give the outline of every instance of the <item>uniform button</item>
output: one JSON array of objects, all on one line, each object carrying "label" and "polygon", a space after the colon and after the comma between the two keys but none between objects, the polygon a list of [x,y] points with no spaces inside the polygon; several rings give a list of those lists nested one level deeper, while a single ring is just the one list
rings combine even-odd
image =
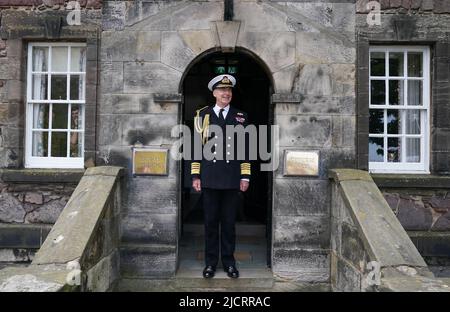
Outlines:
[{"label": "uniform button", "polygon": [[213,152],[213,154],[218,154],[215,152]]},{"label": "uniform button", "polygon": [[228,155],[230,155],[230,152],[227,152]]},{"label": "uniform button", "polygon": [[215,163],[216,161],[214,158],[213,162]]},{"label": "uniform button", "polygon": [[215,136],[216,139],[218,139],[218,136]]},{"label": "uniform button", "polygon": [[217,143],[215,143],[214,146],[217,146]]},{"label": "uniform button", "polygon": [[229,135],[228,139],[231,140],[231,137]]},{"label": "uniform button", "polygon": [[225,161],[228,163],[229,163],[229,160]]},{"label": "uniform button", "polygon": [[227,147],[230,147],[232,145],[228,144]]}]

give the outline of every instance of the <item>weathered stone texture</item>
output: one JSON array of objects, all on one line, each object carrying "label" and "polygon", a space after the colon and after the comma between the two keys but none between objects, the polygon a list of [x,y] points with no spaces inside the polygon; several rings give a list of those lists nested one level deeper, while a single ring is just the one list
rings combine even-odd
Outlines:
[{"label": "weathered stone texture", "polygon": [[175,179],[159,178],[148,179],[147,177],[134,177],[128,179],[126,183],[126,187],[128,191],[126,195],[126,201],[124,204],[123,211],[128,213],[177,214],[178,192],[177,184]]},{"label": "weathered stone texture", "polygon": [[323,195],[328,193],[328,181],[324,180],[305,180],[294,178],[290,178],[288,179],[275,179],[273,184],[274,190],[274,215],[279,216],[290,216],[313,215],[329,215],[329,197]]},{"label": "weathered stone texture", "polygon": [[176,214],[171,214],[127,213],[129,214],[123,216],[122,221],[122,241],[130,243],[159,244],[175,244],[176,240]]},{"label": "weathered stone texture", "polygon": [[0,196],[0,221],[7,223],[24,223],[25,212],[21,204],[18,199],[14,196],[10,194],[6,193],[2,193]]},{"label": "weathered stone texture", "polygon": [[120,250],[120,264],[122,276],[129,276],[134,277],[138,276],[143,277],[162,277],[166,278],[174,275],[176,268],[176,253],[174,248],[154,246],[152,247],[122,247]]},{"label": "weathered stone texture", "polygon": [[53,224],[56,220],[67,202],[70,196],[75,188],[75,184],[64,183],[56,185],[44,183],[40,184],[20,183],[11,183],[3,185],[2,190],[0,204],[0,221],[7,223],[42,223]]},{"label": "weathered stone texture", "polygon": [[329,216],[278,216],[274,221],[274,235],[273,239],[274,248],[285,248],[289,249],[296,248],[321,248],[325,249],[329,248],[329,226],[328,224]]},{"label": "weathered stone texture", "polygon": [[161,48],[160,44],[161,40],[161,32],[127,31],[108,31],[102,33],[102,40],[101,59],[104,61],[160,61],[160,52]]},{"label": "weathered stone texture", "polygon": [[159,63],[144,63],[126,62],[123,64],[124,68],[124,93],[178,93],[179,82],[181,77],[181,72],[163,64]]},{"label": "weathered stone texture", "polygon": [[31,223],[46,223],[51,224],[55,223],[59,216],[61,212],[64,208],[68,200],[55,200],[44,204],[40,207],[34,210],[27,215],[25,221]]},{"label": "weathered stone texture", "polygon": [[280,146],[288,146],[317,147],[324,147],[331,146],[331,118],[326,116],[321,116],[281,115],[276,117],[276,124],[278,124],[280,128]]},{"label": "weathered stone texture", "polygon": [[194,59],[195,55],[192,51],[186,44],[178,32],[163,32],[161,42],[161,62],[165,64],[182,72],[184,71],[190,62]]},{"label": "weathered stone texture", "polygon": [[402,190],[398,189],[383,189],[383,195],[405,229],[411,231],[446,231],[450,230],[450,226],[448,218],[450,207],[450,200],[446,197],[447,189],[431,189],[427,190],[411,188],[407,188]]}]

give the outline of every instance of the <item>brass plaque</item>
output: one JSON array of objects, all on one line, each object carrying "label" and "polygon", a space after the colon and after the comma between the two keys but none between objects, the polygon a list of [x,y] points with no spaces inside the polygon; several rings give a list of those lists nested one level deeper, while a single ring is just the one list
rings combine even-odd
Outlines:
[{"label": "brass plaque", "polygon": [[319,151],[303,151],[285,150],[284,175],[289,176],[318,176],[319,172]]},{"label": "brass plaque", "polygon": [[133,174],[138,175],[168,175],[168,149],[159,149],[137,148],[133,148]]}]

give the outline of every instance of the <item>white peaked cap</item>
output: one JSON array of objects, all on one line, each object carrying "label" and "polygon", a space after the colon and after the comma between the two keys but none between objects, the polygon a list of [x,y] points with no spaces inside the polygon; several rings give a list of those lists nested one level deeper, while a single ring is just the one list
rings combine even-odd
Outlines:
[{"label": "white peaked cap", "polygon": [[231,75],[227,74],[223,75],[219,75],[210,80],[210,81],[208,84],[208,89],[212,92],[214,87],[234,87],[236,83],[236,79]]}]

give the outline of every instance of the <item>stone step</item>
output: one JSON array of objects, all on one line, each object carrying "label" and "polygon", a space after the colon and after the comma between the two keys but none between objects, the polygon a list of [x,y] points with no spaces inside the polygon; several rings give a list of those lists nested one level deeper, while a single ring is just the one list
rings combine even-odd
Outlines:
[{"label": "stone step", "polygon": [[[265,238],[266,234],[266,226],[263,224],[241,223],[236,223],[236,236],[239,237]],[[192,237],[202,237],[204,234],[204,224],[183,224],[183,236]]]},{"label": "stone step", "polygon": [[261,287],[225,287],[221,285],[217,287],[196,287],[188,288],[184,287],[180,288],[175,286],[176,283],[175,278],[167,279],[153,279],[131,278],[122,278],[117,284],[114,291],[123,292],[247,292],[328,292],[332,291],[330,284],[326,283],[299,283],[284,281],[274,281],[273,286],[265,288]]},{"label": "stone step", "polygon": [[203,278],[202,274],[202,270],[184,269],[179,269],[174,280],[174,286],[181,289],[185,288],[206,289],[213,288],[217,289],[230,288],[269,288],[273,287],[274,281],[273,275],[270,269],[266,268],[252,269],[249,268],[245,269],[240,268],[240,277],[236,279],[230,279],[221,268],[218,268],[214,277],[215,278],[207,279]]}]

